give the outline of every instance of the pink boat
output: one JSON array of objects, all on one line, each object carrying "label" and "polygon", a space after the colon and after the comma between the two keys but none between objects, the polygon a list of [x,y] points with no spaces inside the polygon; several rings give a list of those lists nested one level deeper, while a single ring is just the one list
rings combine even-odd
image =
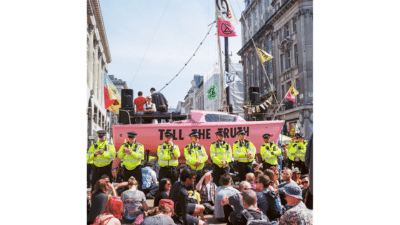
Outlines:
[{"label": "pink boat", "polygon": [[189,136],[190,132],[197,131],[199,134],[199,144],[203,145],[210,156],[209,149],[212,142],[216,141],[216,137],[215,133],[221,129],[225,134],[225,141],[229,142],[232,148],[233,142],[238,140],[236,133],[240,130],[244,130],[247,135],[247,139],[251,141],[255,146],[258,153],[260,146],[264,143],[262,135],[266,133],[271,134],[271,141],[276,143],[283,126],[284,121],[260,121],[250,122],[246,121],[241,117],[237,115],[230,115],[229,113],[221,112],[204,111],[192,110],[187,120],[176,121],[171,123],[151,124],[137,124],[117,125],[113,126],[114,143],[117,151],[127,138],[127,132],[132,131],[137,133],[136,141],[144,145],[145,150],[150,150],[150,156],[157,156],[157,148],[163,141],[165,132],[169,131],[174,134],[173,143],[179,146],[181,154],[179,161],[185,163],[184,152],[184,147],[191,143]]}]

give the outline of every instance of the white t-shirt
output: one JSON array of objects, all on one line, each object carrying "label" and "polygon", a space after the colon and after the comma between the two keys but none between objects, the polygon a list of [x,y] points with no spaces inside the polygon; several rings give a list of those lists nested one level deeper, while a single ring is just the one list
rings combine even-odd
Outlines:
[{"label": "white t-shirt", "polygon": [[211,183],[210,181],[207,185],[206,183],[206,186],[208,194],[208,201],[212,201],[211,194],[211,187],[210,183]]},{"label": "white t-shirt", "polygon": [[144,109],[148,110],[153,109],[157,110],[156,109],[156,107],[154,103],[151,103],[149,106],[147,103],[144,105]]}]

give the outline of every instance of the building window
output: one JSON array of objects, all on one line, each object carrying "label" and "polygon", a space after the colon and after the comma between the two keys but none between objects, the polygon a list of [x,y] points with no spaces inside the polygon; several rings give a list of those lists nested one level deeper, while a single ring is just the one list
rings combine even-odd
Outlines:
[{"label": "building window", "polygon": [[298,44],[294,45],[294,49],[295,59],[295,64],[297,67],[298,63],[298,49],[297,45]]},{"label": "building window", "polygon": [[285,90],[285,86],[283,84],[281,87],[282,97],[282,101],[285,97],[285,93],[286,94]]},{"label": "building window", "polygon": [[283,55],[283,54],[280,55],[281,69],[281,73],[283,73],[284,69],[284,62],[282,61],[284,61],[283,58],[284,58]]},{"label": "building window", "polygon": [[289,37],[290,36],[289,23],[287,23],[284,28],[285,28],[285,32],[284,30],[285,34],[285,37]]},{"label": "building window", "polygon": [[285,62],[286,66],[286,69],[289,69],[290,67],[290,50],[286,51],[285,55],[286,53],[286,64]]},{"label": "building window", "polygon": [[297,20],[295,16],[293,19],[293,32],[296,32],[297,30]]},{"label": "building window", "polygon": [[278,36],[279,44],[282,40],[282,37],[281,30],[278,30]]}]

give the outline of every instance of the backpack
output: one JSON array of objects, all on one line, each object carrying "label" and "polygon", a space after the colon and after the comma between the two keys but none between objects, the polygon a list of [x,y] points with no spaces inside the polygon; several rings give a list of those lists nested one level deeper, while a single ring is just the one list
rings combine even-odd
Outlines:
[{"label": "backpack", "polygon": [[279,194],[272,191],[268,191],[268,192],[264,194],[267,198],[268,202],[268,208],[266,213],[268,217],[271,221],[280,218],[282,214],[282,210],[281,203],[280,199]]},{"label": "backpack", "polygon": [[247,221],[246,225],[271,225],[271,224],[268,219],[268,218],[265,214],[261,213],[261,220],[258,220],[254,219],[254,218],[247,209],[244,209],[243,212],[244,217],[248,220]]}]

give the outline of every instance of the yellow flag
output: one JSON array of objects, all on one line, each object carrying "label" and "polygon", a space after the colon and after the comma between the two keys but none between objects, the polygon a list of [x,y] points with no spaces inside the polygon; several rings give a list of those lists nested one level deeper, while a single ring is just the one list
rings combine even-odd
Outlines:
[{"label": "yellow flag", "polygon": [[300,93],[294,88],[293,84],[292,87],[290,89],[291,95],[294,97],[298,95]]},{"label": "yellow flag", "polygon": [[257,48],[259,56],[262,62],[263,63],[273,58],[273,56],[262,50],[258,48]]}]

